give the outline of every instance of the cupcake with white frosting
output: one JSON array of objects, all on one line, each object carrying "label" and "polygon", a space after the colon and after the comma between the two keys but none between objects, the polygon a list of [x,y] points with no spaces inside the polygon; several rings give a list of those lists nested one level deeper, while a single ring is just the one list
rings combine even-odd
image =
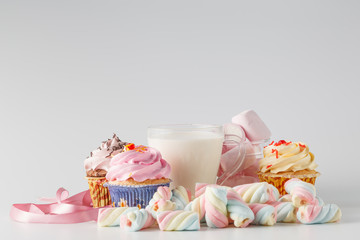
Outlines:
[{"label": "cupcake with white frosting", "polygon": [[112,138],[106,141],[102,142],[101,146],[95,150],[91,152],[89,157],[84,161],[84,166],[86,173],[86,177],[88,181],[91,196],[93,204],[93,207],[102,207],[111,204],[111,199],[107,188],[102,185],[107,181],[105,177],[110,167],[110,162],[111,158],[124,151],[124,148],[126,148],[127,143],[122,141],[114,134]]},{"label": "cupcake with white frosting", "polygon": [[277,187],[281,195],[287,194],[284,187],[285,182],[293,178],[297,178],[303,181],[315,184],[315,180],[321,174],[316,171],[317,165],[314,160],[314,155],[309,151],[309,147],[304,143],[300,142],[295,142],[280,140],[281,141],[271,143],[263,149],[264,158],[260,160],[259,165],[260,170],[258,174],[260,181],[265,181]]}]

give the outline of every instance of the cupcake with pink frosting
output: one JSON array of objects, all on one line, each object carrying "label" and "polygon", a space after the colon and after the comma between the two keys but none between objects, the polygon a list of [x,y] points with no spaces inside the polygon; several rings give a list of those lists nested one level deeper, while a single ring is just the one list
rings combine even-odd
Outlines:
[{"label": "cupcake with pink frosting", "polygon": [[114,207],[122,207],[127,206],[132,207],[136,206],[140,208],[145,208],[153,196],[159,186],[165,186],[169,187],[171,181],[169,178],[171,170],[170,166],[162,157],[160,152],[153,148],[140,145],[132,149],[117,155],[112,158],[110,162],[110,167],[106,175],[107,182],[106,185],[109,189],[112,202]]}]

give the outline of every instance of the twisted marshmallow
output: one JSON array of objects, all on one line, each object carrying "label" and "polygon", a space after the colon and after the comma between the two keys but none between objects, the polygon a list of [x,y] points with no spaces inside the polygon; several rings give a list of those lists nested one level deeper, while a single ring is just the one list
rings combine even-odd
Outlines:
[{"label": "twisted marshmallow", "polygon": [[325,204],[325,202],[318,196],[315,197],[317,202],[316,201],[316,205],[320,206],[324,206]]},{"label": "twisted marshmallow", "polygon": [[[287,195],[283,195],[278,201],[279,202],[292,202],[292,196],[289,194],[285,194]],[[318,196],[315,196],[315,204],[312,205],[317,205],[321,206],[325,205],[324,201]]]},{"label": "twisted marshmallow", "polygon": [[325,223],[338,222],[341,218],[342,214],[340,208],[335,204],[329,204],[322,206],[310,205],[306,205],[299,207],[297,214],[297,218],[301,223],[306,224],[318,224]]},{"label": "twisted marshmallow", "polygon": [[292,199],[293,204],[295,207],[299,207],[307,204],[316,205],[319,203],[316,199],[316,190],[314,185],[313,184],[302,181],[296,178],[289,180],[285,183],[285,188],[286,192],[290,194]]},{"label": "twisted marshmallow", "polygon": [[120,227],[128,231],[138,231],[142,229],[148,228],[154,224],[155,220],[149,212],[144,209],[139,209],[136,207],[134,208],[129,208],[132,210],[126,211],[128,212],[122,214],[120,218]]},{"label": "twisted marshmallow", "polygon": [[277,201],[279,202],[274,202],[269,205],[271,205],[274,207],[275,207],[277,214],[276,213],[277,218],[277,222],[292,223],[298,222],[297,221],[297,216],[296,218],[297,209],[292,203],[292,202],[287,201],[281,202]]},{"label": "twisted marshmallow", "polygon": [[234,190],[232,189],[228,189],[227,194],[227,210],[229,214],[230,219],[234,221],[234,226],[243,228],[250,224],[254,219],[254,214],[252,211],[242,199],[240,195]]},{"label": "twisted marshmallow", "polygon": [[292,198],[290,194],[286,194],[284,195],[278,199],[278,202],[292,202]]},{"label": "twisted marshmallow", "polygon": [[196,198],[192,201],[187,204],[184,209],[184,210],[189,211],[193,211],[197,213],[199,217],[200,220],[204,218],[205,216],[205,196],[204,194]]},{"label": "twisted marshmallow", "polygon": [[159,212],[170,210],[175,210],[176,208],[176,204],[170,200],[172,196],[172,192],[171,191],[168,187],[164,186],[165,187],[158,187],[157,192],[155,192],[146,209],[148,211],[152,214],[153,218],[157,218],[156,217]]},{"label": "twisted marshmallow", "polygon": [[173,202],[169,200],[160,199],[153,204],[146,207],[146,210],[150,212],[154,219],[160,212],[167,211],[171,211],[176,209],[176,204]]},{"label": "twisted marshmallow", "polygon": [[271,226],[275,224],[277,220],[277,213],[274,207],[270,205],[266,204],[252,203],[253,204],[249,204],[250,209],[252,210],[255,216],[255,218],[252,224],[263,225]]},{"label": "twisted marshmallow", "polygon": [[227,207],[227,192],[226,188],[208,187],[206,187],[205,194],[205,216],[206,222],[209,227],[218,228],[222,228],[228,226],[227,210],[226,205]]},{"label": "twisted marshmallow", "polygon": [[237,193],[239,193],[243,200],[247,203],[264,203],[276,201],[279,199],[279,193],[277,189],[272,185],[265,182],[261,182],[259,183],[255,183],[240,185],[233,188]]},{"label": "twisted marshmallow", "polygon": [[176,209],[179,210],[183,210],[187,204],[191,201],[191,193],[186,188],[182,186],[179,186],[172,190],[172,196],[170,200],[176,204]]},{"label": "twisted marshmallow", "polygon": [[130,208],[126,207],[117,207],[115,208],[101,208],[99,209],[97,223],[99,227],[112,227],[119,226],[120,224],[120,218],[123,213]]},{"label": "twisted marshmallow", "polygon": [[200,224],[198,215],[196,212],[190,211],[177,210],[175,211],[165,211],[158,214],[157,219],[157,220],[160,230],[165,231],[173,231],[194,230],[199,230],[200,228]]},{"label": "twisted marshmallow", "polygon": [[169,200],[170,200],[172,196],[172,192],[169,188],[169,187],[164,186],[160,186],[154,194],[152,198],[152,200],[156,201],[160,199]]},{"label": "twisted marshmallow", "polygon": [[207,187],[213,187],[217,188],[220,187],[224,187],[226,186],[221,186],[216,184],[200,183],[196,183],[195,188],[195,197],[198,197],[204,194]]}]

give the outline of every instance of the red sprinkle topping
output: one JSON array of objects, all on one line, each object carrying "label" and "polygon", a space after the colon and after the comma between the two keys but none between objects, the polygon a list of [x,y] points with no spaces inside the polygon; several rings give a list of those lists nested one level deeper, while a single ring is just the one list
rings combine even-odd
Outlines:
[{"label": "red sprinkle topping", "polygon": [[284,140],[280,140],[277,142],[272,141],[268,146],[274,145],[275,146],[279,146],[283,144],[288,145],[292,143],[291,141],[288,142]]},{"label": "red sprinkle topping", "polygon": [[275,146],[277,146],[288,143],[284,140],[282,140],[278,141],[278,142],[273,145]]},{"label": "red sprinkle topping", "polygon": [[306,145],[300,144],[299,142],[299,146],[303,148],[306,148]]},{"label": "red sprinkle topping", "polygon": [[132,223],[128,218],[126,224],[129,228],[130,227],[132,226]]},{"label": "red sprinkle topping", "polygon": [[277,158],[279,157],[278,150],[277,149],[272,149],[272,152],[270,153],[274,153],[275,151],[276,155],[276,159]]},{"label": "red sprinkle topping", "polygon": [[133,150],[135,148],[135,144],[133,143],[129,143],[131,144],[127,144],[125,147],[126,151]]},{"label": "red sprinkle topping", "polygon": [[266,168],[270,168],[272,165],[271,164],[266,167]]},{"label": "red sprinkle topping", "polygon": [[146,152],[147,148],[147,147],[141,145],[133,149],[136,150],[138,152],[142,153]]},{"label": "red sprinkle topping", "polygon": [[157,203],[155,203],[153,207],[153,210],[156,211],[160,208],[159,207]]}]

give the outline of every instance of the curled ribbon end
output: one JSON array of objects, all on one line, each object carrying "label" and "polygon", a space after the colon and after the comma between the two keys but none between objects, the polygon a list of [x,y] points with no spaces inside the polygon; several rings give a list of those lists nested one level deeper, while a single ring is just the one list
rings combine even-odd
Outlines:
[{"label": "curled ribbon end", "polygon": [[56,193],[56,199],[58,203],[60,203],[68,198],[69,194],[69,192],[65,189],[61,187],[61,188],[58,189]]}]

